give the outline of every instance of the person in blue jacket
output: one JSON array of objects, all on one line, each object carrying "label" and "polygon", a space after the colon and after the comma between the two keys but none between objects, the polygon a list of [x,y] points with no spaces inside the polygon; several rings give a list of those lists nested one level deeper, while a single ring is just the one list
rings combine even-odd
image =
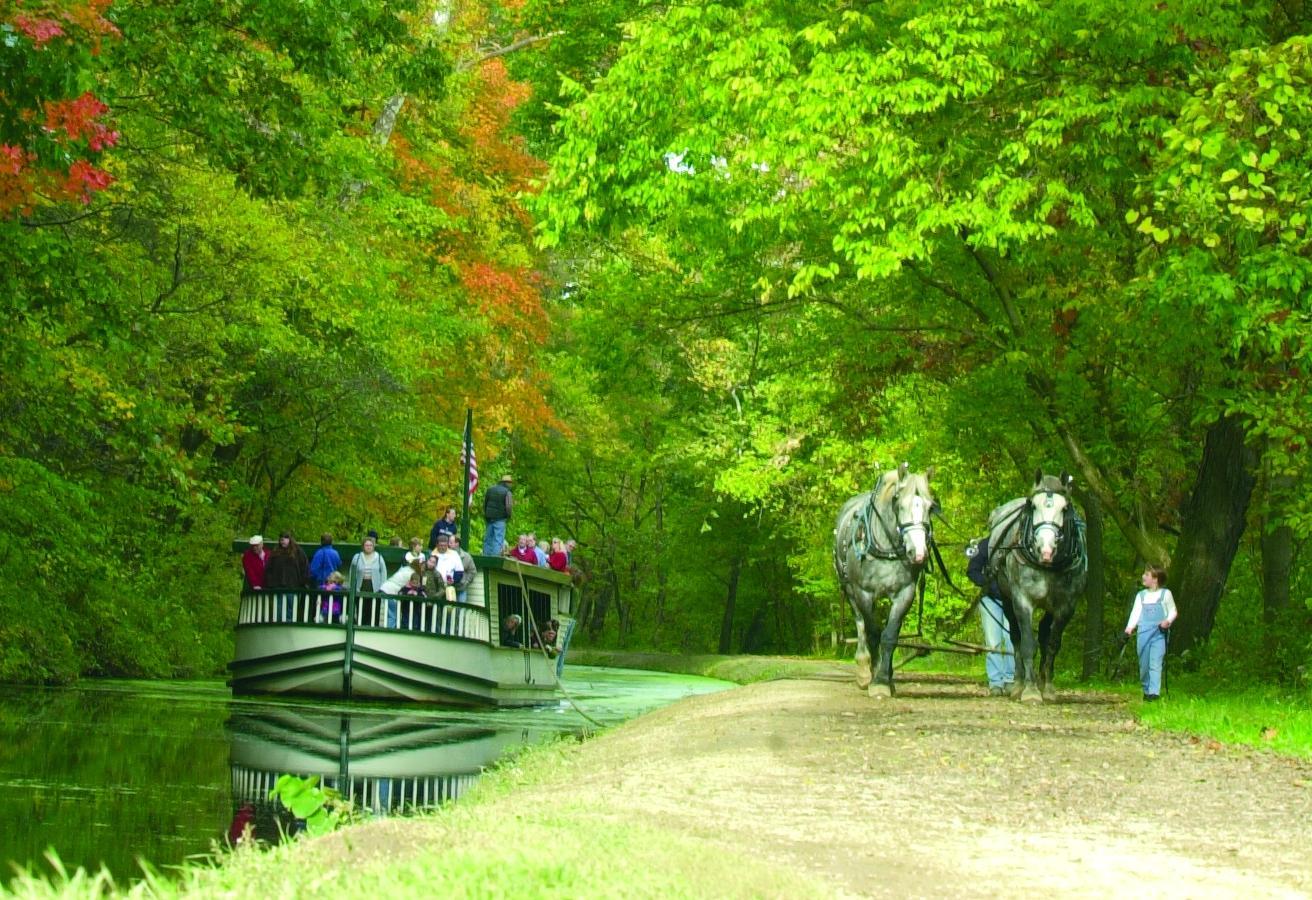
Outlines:
[{"label": "person in blue jacket", "polygon": [[989,648],[985,658],[986,672],[991,696],[1001,696],[1011,691],[1015,678],[1015,655],[1009,625],[1002,607],[1000,587],[995,579],[990,577],[988,571],[988,538],[984,538],[976,546],[968,566],[967,577],[983,591],[979,606],[985,646]]},{"label": "person in blue jacket", "polygon": [[341,568],[341,557],[334,547],[332,534],[324,532],[321,536],[321,546],[315,552],[309,565],[309,571],[311,578],[311,586],[317,587],[326,583],[331,575]]}]

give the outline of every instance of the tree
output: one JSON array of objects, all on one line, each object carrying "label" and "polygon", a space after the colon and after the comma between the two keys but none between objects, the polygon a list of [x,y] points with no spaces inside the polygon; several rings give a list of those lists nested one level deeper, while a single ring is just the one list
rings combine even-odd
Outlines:
[{"label": "tree", "polygon": [[[739,264],[723,279],[752,287],[757,313],[804,317],[819,305],[838,309],[889,344],[846,359],[843,372],[873,366],[883,379],[902,380],[909,365],[950,385],[956,412],[969,417],[989,444],[1039,447],[1041,461],[1074,466],[1132,554],[1161,563],[1171,558],[1170,531],[1184,527],[1174,563],[1191,570],[1211,535],[1225,533],[1227,545],[1242,530],[1248,494],[1231,461],[1209,467],[1199,448],[1245,447],[1211,399],[1228,377],[1225,341],[1198,327],[1198,309],[1144,304],[1138,266],[1142,235],[1157,243],[1171,235],[1124,219],[1185,94],[1190,71],[1220,63],[1230,49],[1262,41],[1270,10],[1242,4],[1039,4],[908,4],[875,10],[786,9],[767,2],[678,8],[634,26],[632,43],[591,92],[577,90],[540,212],[544,244],[641,227],[664,235],[676,264],[703,278],[712,265]],[[1233,553],[1222,552],[1193,595],[1217,597]],[[1138,338],[1146,326],[1169,352],[1145,354]],[[703,291],[702,307],[727,312],[724,299]],[[822,342],[843,333],[819,327]],[[873,394],[853,391],[857,404]]]}]

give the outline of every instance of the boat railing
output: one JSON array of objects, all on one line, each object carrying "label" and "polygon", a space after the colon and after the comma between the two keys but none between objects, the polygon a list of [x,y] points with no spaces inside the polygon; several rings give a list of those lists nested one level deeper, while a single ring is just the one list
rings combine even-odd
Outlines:
[{"label": "boat railing", "polygon": [[356,628],[368,628],[402,630],[488,642],[491,636],[488,612],[483,606],[432,598],[362,592],[354,593],[309,589],[252,591],[242,594],[238,617],[238,625],[296,624],[346,628],[352,619]]}]

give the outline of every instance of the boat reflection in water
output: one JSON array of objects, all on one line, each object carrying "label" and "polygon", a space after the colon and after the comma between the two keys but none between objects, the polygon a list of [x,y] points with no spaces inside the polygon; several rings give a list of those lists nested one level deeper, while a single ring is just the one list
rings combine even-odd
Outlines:
[{"label": "boat reflection in water", "polygon": [[386,713],[266,709],[235,714],[228,721],[233,798],[237,808],[234,830],[251,819],[256,838],[277,841],[280,823],[285,831],[295,830],[290,817],[268,796],[280,775],[319,776],[321,786],[334,789],[361,809],[380,816],[437,806],[462,796],[483,772],[510,748],[538,742],[559,733],[555,729],[473,723],[427,716]]}]

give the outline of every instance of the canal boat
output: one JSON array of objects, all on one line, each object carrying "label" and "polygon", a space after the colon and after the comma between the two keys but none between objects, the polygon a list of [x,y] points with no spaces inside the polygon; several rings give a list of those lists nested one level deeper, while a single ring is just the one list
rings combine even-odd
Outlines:
[{"label": "canal boat", "polygon": [[[475,556],[477,575],[466,591],[465,602],[350,591],[331,593],[316,589],[289,591],[243,591],[240,601],[229,685],[235,694],[278,694],[391,701],[400,700],[464,706],[526,706],[552,701],[560,693],[559,676],[573,626],[571,579],[567,574],[506,558]],[[534,647],[533,635],[544,631],[552,618],[560,622],[554,647]],[[405,564],[403,548],[379,548],[390,572]],[[523,621],[517,641],[503,634],[502,625],[513,614]],[[349,560],[359,547],[337,544],[342,560]],[[248,545],[237,540],[232,548],[243,552]],[[340,614],[334,614],[333,600],[340,601]]]},{"label": "canal boat", "polygon": [[545,729],[356,710],[340,711],[287,708],[250,710],[234,714],[227,723],[233,796],[237,806],[249,803],[262,810],[269,802],[270,792],[282,774],[319,778],[319,784],[337,791],[358,807],[379,815],[434,806],[460,798],[507,750],[547,739],[556,732]]}]

